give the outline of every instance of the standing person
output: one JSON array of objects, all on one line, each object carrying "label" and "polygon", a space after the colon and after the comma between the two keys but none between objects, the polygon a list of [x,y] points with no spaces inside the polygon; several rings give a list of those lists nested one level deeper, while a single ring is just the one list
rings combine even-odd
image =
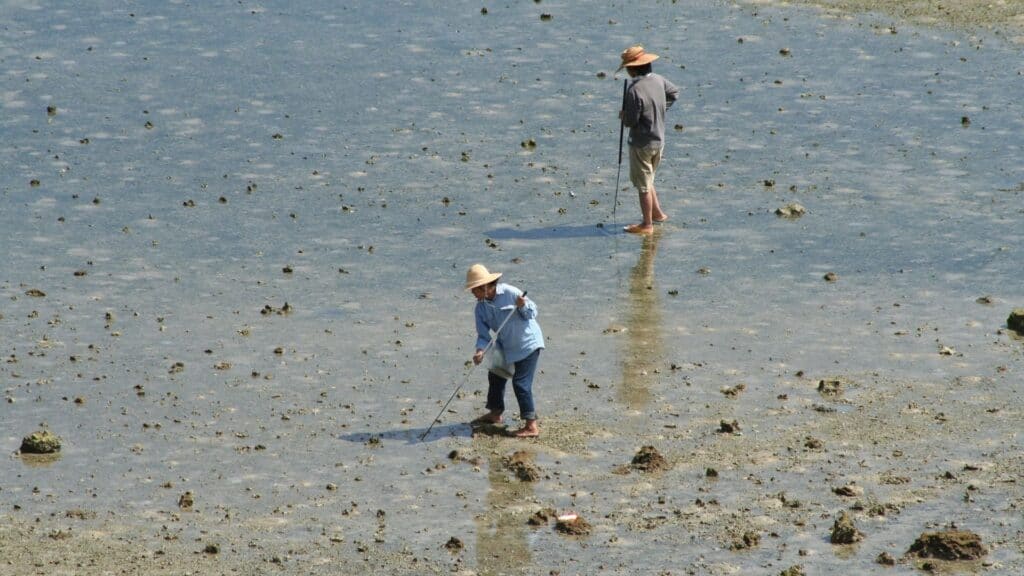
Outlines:
[{"label": "standing person", "polygon": [[[477,336],[473,362],[478,365],[482,362],[491,338],[491,332],[501,330],[496,335],[495,347],[503,353],[505,363],[515,366],[512,383],[524,425],[512,434],[516,437],[535,437],[540,434],[532,391],[532,385],[544,339],[537,318],[537,306],[525,297],[525,293],[512,285],[497,282],[503,274],[490,272],[482,264],[474,264],[467,271],[465,289],[472,292],[477,301],[474,313]],[[495,424],[502,423],[504,408],[504,392],[508,378],[507,371],[493,368],[488,373],[489,386],[486,406],[488,413],[478,418],[473,422]]]},{"label": "standing person", "polygon": [[651,62],[657,59],[658,55],[646,52],[642,46],[636,45],[628,48],[621,53],[621,63],[617,71],[625,68],[633,80],[628,86],[620,115],[622,122],[629,130],[630,180],[638,190],[642,219],[641,223],[625,226],[624,230],[631,233],[648,234],[653,231],[653,222],[665,222],[670,217],[661,209],[654,183],[655,174],[662,157],[665,137],[665,114],[678,97],[678,88],[665,78],[652,72]]}]

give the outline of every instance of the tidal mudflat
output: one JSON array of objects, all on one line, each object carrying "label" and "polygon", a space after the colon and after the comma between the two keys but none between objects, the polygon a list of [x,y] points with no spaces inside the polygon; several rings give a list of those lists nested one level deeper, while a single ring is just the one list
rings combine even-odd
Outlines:
[{"label": "tidal mudflat", "polygon": [[[973,20],[854,10],[851,4],[659,2],[635,6],[589,2],[423,3],[97,2],[88,10],[56,2],[0,0],[0,249],[0,369],[3,464],[0,468],[0,574],[616,574],[1021,573],[1024,569],[1021,415],[1024,339],[1010,328],[1012,311],[1023,307],[1024,81],[1016,16]],[[536,387],[543,436],[526,442],[466,424],[483,410],[484,376],[465,365],[472,353],[472,298],[461,290],[465,269],[480,261],[531,293],[548,341]],[[618,53],[635,42],[662,56],[654,67],[684,90],[673,110],[659,193],[671,220],[645,239],[616,233],[638,210],[624,174],[616,192]],[[422,442],[420,437],[459,384],[462,390]]]}]

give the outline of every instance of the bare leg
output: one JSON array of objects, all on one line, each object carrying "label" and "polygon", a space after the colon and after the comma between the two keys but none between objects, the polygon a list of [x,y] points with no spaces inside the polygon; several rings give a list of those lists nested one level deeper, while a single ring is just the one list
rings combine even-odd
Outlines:
[{"label": "bare leg", "polygon": [[655,222],[663,222],[669,219],[668,215],[661,209],[660,203],[655,189],[652,185],[648,193],[652,198],[652,220]]},{"label": "bare leg", "polygon": [[646,193],[638,193],[640,206],[642,214],[642,222],[639,224],[633,224],[625,227],[624,230],[631,233],[642,234],[649,234],[653,232],[653,225],[652,218],[653,204],[652,202],[653,190]]}]

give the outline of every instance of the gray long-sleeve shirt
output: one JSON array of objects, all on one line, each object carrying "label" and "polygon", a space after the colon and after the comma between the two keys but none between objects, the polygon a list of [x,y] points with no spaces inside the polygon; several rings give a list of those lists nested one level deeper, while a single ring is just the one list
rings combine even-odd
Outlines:
[{"label": "gray long-sleeve shirt", "polygon": [[636,147],[645,147],[652,144],[663,145],[665,137],[665,112],[677,100],[679,89],[665,78],[652,72],[642,76],[636,77],[628,87],[625,99],[622,119],[625,126],[629,127],[629,145]]}]

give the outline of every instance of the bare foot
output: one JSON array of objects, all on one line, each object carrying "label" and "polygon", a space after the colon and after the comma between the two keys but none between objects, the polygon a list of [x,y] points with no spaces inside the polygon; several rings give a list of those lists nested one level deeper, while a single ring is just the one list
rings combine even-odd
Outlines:
[{"label": "bare foot", "polygon": [[670,219],[668,215],[664,213],[661,217],[657,217],[653,218],[653,222],[656,223],[662,223],[666,222]]},{"label": "bare foot", "polygon": [[634,234],[652,234],[654,229],[653,225],[631,224],[623,228],[626,232]]},{"label": "bare foot", "polygon": [[538,437],[540,432],[535,420],[527,421],[527,422],[523,427],[512,433],[512,436],[519,438],[523,438]]},{"label": "bare foot", "polygon": [[503,419],[501,412],[490,412],[486,414],[475,419],[471,421],[471,424],[478,424],[482,425],[487,424],[498,424],[502,423]]}]

